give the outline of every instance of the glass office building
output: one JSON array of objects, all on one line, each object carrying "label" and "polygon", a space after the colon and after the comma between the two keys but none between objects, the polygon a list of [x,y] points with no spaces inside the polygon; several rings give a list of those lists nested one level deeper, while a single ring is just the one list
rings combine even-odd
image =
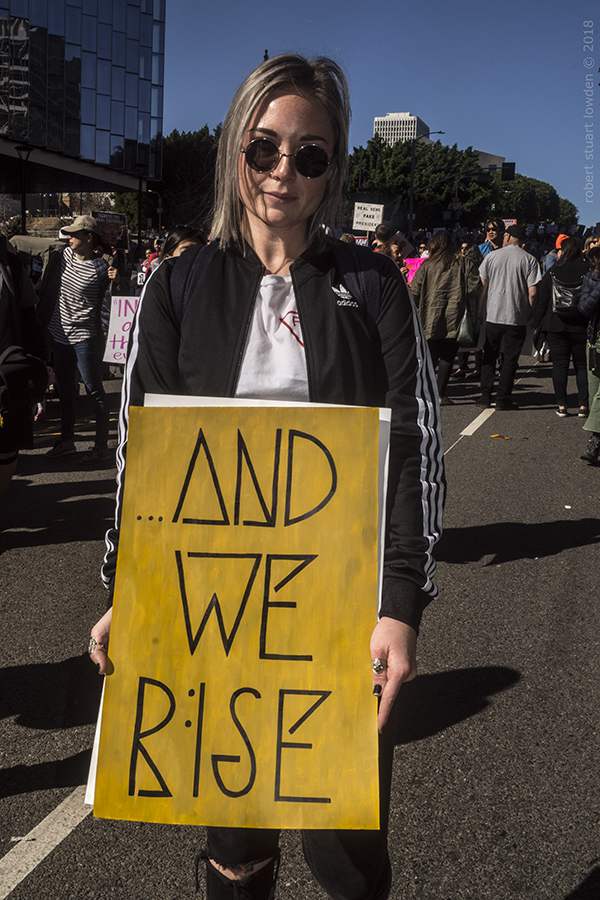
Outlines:
[{"label": "glass office building", "polygon": [[142,178],[160,178],[163,101],[165,0],[0,0],[0,137],[91,162]]}]

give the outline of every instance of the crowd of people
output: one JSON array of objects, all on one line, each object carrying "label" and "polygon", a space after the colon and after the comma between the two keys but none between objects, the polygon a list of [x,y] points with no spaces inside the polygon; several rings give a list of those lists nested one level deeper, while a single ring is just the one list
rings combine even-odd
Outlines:
[{"label": "crowd of people", "polygon": [[[576,377],[577,407],[573,413],[586,420],[582,428],[591,434],[581,458],[594,466],[600,463],[600,395],[598,391],[600,311],[597,300],[600,289],[600,236],[592,235],[583,240],[578,234],[545,235],[538,229],[491,219],[486,222],[483,235],[456,233],[440,228],[426,238],[418,236],[414,243],[385,223],[377,227],[371,249],[392,259],[403,275],[417,307],[436,373],[441,405],[453,404],[447,392],[450,380],[479,380],[481,393],[478,402],[481,407],[514,410],[519,408],[513,397],[515,375],[528,330],[532,331],[533,344],[538,357],[551,362],[557,416],[564,418],[570,415],[567,393],[569,367],[572,362]],[[353,235],[345,232],[340,240],[354,242]],[[408,264],[417,260],[419,266],[411,270]]]},{"label": "crowd of people", "polygon": [[[536,230],[489,219],[482,234],[437,229],[432,233],[422,232],[412,241],[386,223],[377,227],[370,250],[392,260],[401,273],[416,304],[435,369],[441,405],[454,403],[447,393],[451,381],[480,381],[480,406],[509,410],[518,408],[512,396],[516,370],[528,328],[532,330],[535,353],[551,363],[557,416],[570,416],[567,393],[569,366],[574,365],[577,391],[576,415],[586,420],[582,427],[591,434],[581,457],[592,465],[600,465],[600,405],[598,356],[600,352],[600,236],[542,235]],[[76,403],[81,380],[94,406],[96,420],[94,444],[79,460],[92,464],[110,461],[103,355],[111,295],[139,296],[147,279],[165,259],[176,258],[190,248],[207,244],[207,233],[195,226],[178,226],[165,235],[129,251],[103,245],[95,218],[81,215],[61,231],[62,240],[49,247],[40,279],[33,286],[19,257],[5,239],[0,240],[1,303],[0,308],[0,374],[3,426],[0,430],[0,480],[6,485],[15,469],[17,450],[32,445],[31,409],[39,415],[47,383],[37,359],[46,361],[54,394],[60,398],[61,434],[46,454],[52,458],[75,454]],[[11,356],[2,361],[1,354],[14,345],[23,348],[28,359]],[[347,231],[339,236],[342,242],[355,243],[356,237]]]}]

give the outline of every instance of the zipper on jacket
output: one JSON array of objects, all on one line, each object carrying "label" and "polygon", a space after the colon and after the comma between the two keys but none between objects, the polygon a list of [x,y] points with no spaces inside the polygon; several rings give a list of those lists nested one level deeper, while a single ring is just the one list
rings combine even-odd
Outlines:
[{"label": "zipper on jacket", "polygon": [[265,268],[261,266],[259,275],[254,287],[253,296],[253,302],[250,304],[243,331],[243,338],[240,345],[240,350],[233,371],[233,382],[230,386],[229,395],[234,398],[239,379],[242,364],[255,307],[256,301],[260,286],[261,281],[265,273]]},{"label": "zipper on jacket", "polygon": [[310,341],[304,328],[300,297],[294,277],[293,264],[290,268],[290,274],[296,302],[304,344],[306,361],[308,394],[310,402],[314,402],[313,387],[313,376],[312,355],[310,347]]}]

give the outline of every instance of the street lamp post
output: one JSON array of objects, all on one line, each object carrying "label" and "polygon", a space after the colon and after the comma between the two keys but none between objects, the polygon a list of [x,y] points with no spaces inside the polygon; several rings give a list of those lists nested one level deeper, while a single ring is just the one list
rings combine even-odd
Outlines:
[{"label": "street lamp post", "polygon": [[424,138],[428,138],[433,134],[441,135],[447,133],[444,131],[427,131],[427,132],[412,139],[410,143],[410,165],[409,188],[409,208],[408,215],[409,219],[408,232],[409,239],[412,240],[414,229],[414,208],[415,186],[416,154],[416,145],[418,141]]},{"label": "street lamp post", "polygon": [[15,145],[15,150],[20,160],[21,218],[20,232],[23,236],[27,234],[27,227],[26,218],[27,214],[26,205],[27,181],[27,174],[26,169],[29,158],[32,151],[32,148],[24,144]]},{"label": "street lamp post", "polygon": [[147,188],[148,193],[154,194],[157,198],[157,210],[156,208],[158,223],[158,228],[159,236],[162,232],[162,217],[164,209],[162,202],[162,196],[160,192],[149,188]]},{"label": "street lamp post", "polygon": [[143,204],[143,178],[141,173],[138,180],[137,214],[138,222],[137,244],[138,246],[137,251],[138,259],[142,259],[143,257],[141,250],[142,244],[142,226]]}]

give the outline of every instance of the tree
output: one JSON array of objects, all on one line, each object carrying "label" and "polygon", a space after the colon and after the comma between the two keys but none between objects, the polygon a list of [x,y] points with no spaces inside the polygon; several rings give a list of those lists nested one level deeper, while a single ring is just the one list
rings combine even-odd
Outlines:
[{"label": "tree", "polygon": [[211,133],[206,125],[196,131],[186,132],[173,131],[165,139],[163,146],[163,178],[158,190],[162,196],[166,223],[171,226],[181,223],[191,224],[200,227],[206,225],[213,203],[216,154],[220,132],[220,125]]},{"label": "tree", "polygon": [[[123,192],[113,195],[113,211],[126,214],[130,232],[136,233],[138,228],[138,192]],[[142,226],[145,227],[147,220],[154,218],[156,205],[156,201],[153,195],[149,193],[143,193],[142,198]]]},{"label": "tree", "polygon": [[406,227],[411,178],[414,184],[416,227],[444,223],[448,213],[466,224],[478,224],[490,204],[489,189],[493,178],[479,168],[477,154],[470,148],[461,152],[456,145],[449,147],[437,142],[400,142],[391,146],[376,137],[369,141],[366,147],[355,148],[350,157],[346,196],[345,219],[349,218],[349,209],[354,199],[387,204],[386,218],[401,227]]},{"label": "tree", "polygon": [[[219,125],[212,132],[206,124],[197,131],[183,132],[175,130],[165,137],[163,144],[163,178],[152,189],[153,193],[143,194],[143,221],[151,217],[158,226],[157,207],[158,193],[163,208],[162,223],[167,229],[179,224],[187,224],[201,227],[207,224],[213,202],[216,153],[221,129]],[[137,193],[114,194],[115,211],[127,213],[130,228],[137,229]]]},{"label": "tree", "polygon": [[517,218],[521,222],[559,221],[559,197],[554,187],[548,183],[518,174],[512,182],[503,182],[496,176],[494,185],[496,197],[495,213],[501,217]]},{"label": "tree", "polygon": [[462,151],[456,147],[422,140],[402,142],[390,146],[377,137],[369,141],[366,147],[356,147],[350,157],[344,209],[344,221],[350,222],[352,205],[356,200],[386,204],[386,219],[398,227],[406,228],[411,176],[413,170],[415,227],[446,225],[456,221],[473,228],[492,212],[502,217],[517,218],[520,222],[561,221],[566,225],[577,222],[577,210],[570,202],[561,200],[553,186],[545,182],[519,175],[513,181],[503,182],[499,175],[491,175],[479,167],[477,153],[471,148]]},{"label": "tree", "polygon": [[572,227],[576,225],[578,220],[578,211],[574,204],[568,200],[561,197],[559,200],[559,216],[558,221],[563,229]]}]

